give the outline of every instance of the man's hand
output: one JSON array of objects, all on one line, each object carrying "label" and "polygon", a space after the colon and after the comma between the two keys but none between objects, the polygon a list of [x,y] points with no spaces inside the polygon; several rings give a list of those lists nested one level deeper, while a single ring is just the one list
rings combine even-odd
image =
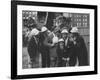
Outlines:
[{"label": "man's hand", "polygon": [[61,58],[65,61],[69,61],[70,60],[69,56],[68,58],[63,58],[65,57]]}]

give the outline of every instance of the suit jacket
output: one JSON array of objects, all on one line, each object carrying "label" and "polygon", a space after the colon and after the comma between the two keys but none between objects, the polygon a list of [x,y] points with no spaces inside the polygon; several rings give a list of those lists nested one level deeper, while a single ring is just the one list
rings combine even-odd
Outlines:
[{"label": "suit jacket", "polygon": [[29,41],[28,46],[28,51],[30,56],[35,56],[37,54],[38,48],[38,42],[36,41],[38,41],[36,37],[34,36],[33,35]]},{"label": "suit jacket", "polygon": [[79,35],[76,39],[76,46],[77,56],[79,61],[79,65],[82,66],[89,65],[89,61],[88,58],[89,58],[87,50],[86,45],[83,38],[80,36]]}]

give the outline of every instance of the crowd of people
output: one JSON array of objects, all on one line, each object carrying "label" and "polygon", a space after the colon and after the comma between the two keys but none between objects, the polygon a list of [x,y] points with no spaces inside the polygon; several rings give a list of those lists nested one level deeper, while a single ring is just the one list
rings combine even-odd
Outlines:
[{"label": "crowd of people", "polygon": [[[72,66],[76,66],[76,64],[79,66],[87,66],[89,65],[89,61],[88,57],[89,58],[87,50],[83,37],[79,34],[78,29],[77,27],[71,26],[71,24],[69,25],[67,21],[67,18],[63,16],[60,16],[56,18],[55,27],[52,27],[54,28],[50,30],[43,24],[43,20],[39,20],[35,21],[35,25],[31,29],[27,28],[25,28],[23,37],[24,39],[22,40],[27,40],[27,49],[30,57],[31,67],[34,68],[34,64],[36,61],[36,56],[41,55],[41,60],[42,68],[49,67],[51,67],[51,62],[54,62],[54,67],[61,67]],[[51,58],[50,54],[55,54],[56,52],[56,55],[55,56]],[[55,52],[53,52],[49,50],[53,50]]]}]

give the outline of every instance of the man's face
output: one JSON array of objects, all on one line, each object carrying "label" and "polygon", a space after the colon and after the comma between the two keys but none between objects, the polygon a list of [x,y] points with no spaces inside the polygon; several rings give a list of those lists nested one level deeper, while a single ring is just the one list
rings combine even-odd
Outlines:
[{"label": "man's face", "polygon": [[67,33],[62,33],[62,37],[65,38],[67,37]]},{"label": "man's face", "polygon": [[40,28],[44,26],[45,24],[45,18],[43,17],[39,19],[37,19],[38,28],[39,26]]},{"label": "man's face", "polygon": [[37,24],[37,28],[40,29],[44,26],[44,23],[42,21],[38,21]]},{"label": "man's face", "polygon": [[72,33],[69,34],[69,39],[70,41],[74,41],[74,37]]},{"label": "man's face", "polygon": [[64,49],[64,42],[59,42],[60,49]]},{"label": "man's face", "polygon": [[60,26],[62,23],[62,21],[61,20],[57,20],[56,22],[56,26]]}]

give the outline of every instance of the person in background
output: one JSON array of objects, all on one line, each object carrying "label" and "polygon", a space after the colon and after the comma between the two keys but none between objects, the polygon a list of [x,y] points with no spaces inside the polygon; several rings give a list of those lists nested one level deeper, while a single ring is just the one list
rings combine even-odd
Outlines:
[{"label": "person in background", "polygon": [[57,52],[58,62],[58,67],[63,67],[63,60],[62,60],[64,52],[64,41],[62,37],[61,39],[59,39],[57,48]]},{"label": "person in background", "polygon": [[79,66],[88,66],[89,65],[89,61],[88,58],[89,58],[86,46],[83,38],[78,32],[78,28],[77,27],[73,27],[71,31],[70,32],[72,33],[73,37],[73,42],[75,46],[76,54],[76,55],[78,58]]},{"label": "person in background", "polygon": [[42,66],[43,68],[48,67],[50,67],[50,52],[49,51],[50,47],[54,46],[53,45],[49,37],[48,38],[49,33],[48,29],[46,27],[42,27],[41,30],[40,37],[39,38],[40,42],[39,40],[40,44],[40,46],[39,50],[41,54],[42,58]]},{"label": "person in background", "polygon": [[54,29],[55,31],[62,30],[60,29],[66,26],[66,18],[62,16],[58,16],[56,19],[55,26],[57,27]]},{"label": "person in background", "polygon": [[38,31],[35,27],[34,30],[33,28],[29,35],[30,37],[28,44],[28,49],[27,47],[30,58],[31,63],[30,63],[32,68],[35,68],[36,67],[35,63],[36,65],[36,58],[38,54],[38,38],[37,38],[39,33],[39,29]]},{"label": "person in background", "polygon": [[63,58],[62,58],[64,62],[64,66],[75,66],[76,62],[75,50],[74,45],[74,44],[71,37],[69,36],[70,34],[67,29],[63,29],[61,33],[62,35],[63,40],[64,38],[64,49]]},{"label": "person in background", "polygon": [[53,37],[51,38],[52,42],[52,44],[53,44],[55,45],[50,48],[50,55],[51,63],[51,67],[56,67],[57,65],[57,52],[56,52],[58,41],[58,36],[52,32],[51,33]]},{"label": "person in background", "polygon": [[41,61],[42,59],[41,64],[43,68],[48,67],[50,67],[50,60],[49,47],[51,46],[50,41],[48,38],[49,31],[46,26],[48,15],[48,13],[46,12],[39,12],[37,13],[37,17],[36,24],[37,22],[37,27],[40,31],[39,38],[39,50],[41,57]]},{"label": "person in background", "polygon": [[55,22],[56,28],[54,29],[60,29],[61,32],[63,29],[67,29],[69,33],[69,29],[71,28],[71,19],[69,18],[67,18],[63,16],[60,16],[56,18],[56,24]]},{"label": "person in background", "polygon": [[28,28],[26,27],[24,27],[22,32],[23,34],[22,33],[23,39],[23,47],[27,47],[28,41],[28,36],[30,32]]},{"label": "person in background", "polygon": [[69,33],[68,37],[69,37],[67,46],[65,47],[66,51],[66,53],[69,55],[67,55],[69,58],[69,66],[75,66],[77,62],[76,52],[76,48],[73,37],[71,33]]},{"label": "person in background", "polygon": [[36,21],[31,17],[29,17],[27,23],[27,27],[31,30],[36,27],[37,27]]},{"label": "person in background", "polygon": [[63,62],[63,66],[68,66],[68,61],[69,63],[70,55],[69,57],[70,53],[68,51],[68,35],[69,33],[67,29],[66,28],[62,30],[61,33],[62,37],[64,40],[64,50],[62,58]]}]

